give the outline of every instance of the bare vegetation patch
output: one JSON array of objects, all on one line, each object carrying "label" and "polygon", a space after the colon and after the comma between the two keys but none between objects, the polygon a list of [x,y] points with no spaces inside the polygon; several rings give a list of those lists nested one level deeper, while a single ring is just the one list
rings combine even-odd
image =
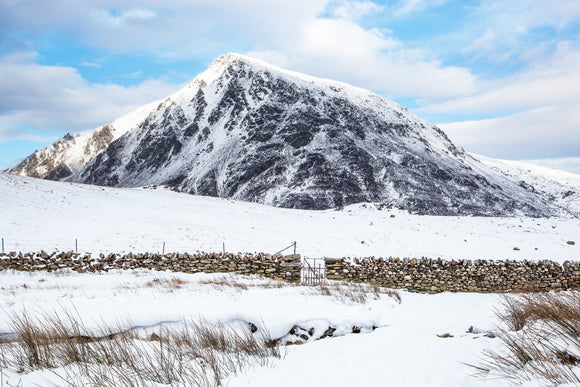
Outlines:
[{"label": "bare vegetation patch", "polygon": [[222,275],[224,276],[216,276],[209,278],[200,280],[198,283],[202,285],[211,286],[215,288],[231,288],[243,291],[254,288],[261,289],[270,289],[293,288],[299,285],[281,280],[273,279],[257,276],[244,276],[240,275],[234,276]]},{"label": "bare vegetation patch", "polygon": [[501,351],[488,351],[482,364],[473,367],[477,369],[479,374],[490,377],[502,377],[518,384],[527,381],[540,381],[548,385],[557,385],[569,383],[576,385],[580,384],[580,312],[580,292],[550,292],[525,294],[513,297],[504,296],[501,309],[497,311],[497,316],[505,323],[505,327],[498,329],[496,334],[503,344]]},{"label": "bare vegetation patch", "polygon": [[13,370],[20,373],[43,369],[50,369],[60,380],[56,385],[78,386],[83,385],[106,386],[151,386],[160,384],[198,386],[219,386],[224,378],[249,366],[269,364],[272,359],[280,357],[279,347],[269,347],[249,331],[241,333],[222,324],[190,323],[179,329],[165,329],[146,338],[139,337],[133,331],[124,331],[118,327],[105,327],[89,330],[73,314],[65,313],[63,318],[56,315],[46,315],[36,320],[26,313],[12,315],[12,326],[16,333],[16,342],[0,344],[0,368]]},{"label": "bare vegetation patch", "polygon": [[247,290],[249,289],[248,285],[238,281],[230,277],[224,277],[220,277],[209,279],[199,281],[199,284],[205,285],[209,285],[218,288],[234,288],[240,290]]},{"label": "bare vegetation patch", "polygon": [[189,282],[176,277],[169,278],[156,278],[148,282],[144,285],[147,287],[159,288],[171,291],[183,288]]},{"label": "bare vegetation patch", "polygon": [[400,293],[395,290],[385,288],[375,285],[341,282],[334,282],[330,283],[315,285],[314,288],[319,290],[323,295],[330,296],[338,300],[346,300],[350,302],[363,304],[370,300],[379,300],[381,295],[385,295],[394,298],[399,304],[401,301]]},{"label": "bare vegetation patch", "polygon": [[378,300],[382,294],[394,298],[399,304],[401,301],[400,293],[395,290],[368,284],[333,281],[315,285],[299,285],[282,281],[271,280],[256,282],[249,281],[243,282],[231,276],[221,276],[216,278],[205,279],[198,282],[199,284],[212,286],[219,288],[233,288],[241,291],[245,291],[252,288],[269,289],[294,288],[300,286],[308,293],[320,294],[324,296],[329,296],[337,300],[363,304],[370,300]]}]

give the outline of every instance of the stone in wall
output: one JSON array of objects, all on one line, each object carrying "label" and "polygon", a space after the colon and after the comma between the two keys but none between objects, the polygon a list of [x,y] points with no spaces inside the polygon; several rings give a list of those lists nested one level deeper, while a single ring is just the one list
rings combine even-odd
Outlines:
[{"label": "stone in wall", "polygon": [[201,272],[211,273],[216,272],[230,272],[247,275],[255,274],[270,278],[293,282],[300,282],[300,255],[291,255],[285,256],[279,255],[273,256],[263,253],[253,254],[191,253],[169,253],[165,254],[149,253],[130,253],[122,255],[112,253],[107,255],[101,253],[96,259],[89,254],[81,254],[70,252],[54,252],[50,254],[43,251],[38,253],[12,253],[6,254],[0,253],[0,270],[43,271],[51,271],[68,268],[78,272],[91,272],[106,271],[114,269],[131,269],[144,268],[156,270],[192,273]]},{"label": "stone in wall", "polygon": [[580,262],[566,262],[562,265],[551,261],[525,261],[451,260],[416,258],[408,259],[390,258],[386,259],[370,257],[362,259],[356,259],[351,263],[346,259],[326,259],[327,279],[369,283],[386,287],[433,293],[446,291],[455,292],[512,292],[580,289]]}]

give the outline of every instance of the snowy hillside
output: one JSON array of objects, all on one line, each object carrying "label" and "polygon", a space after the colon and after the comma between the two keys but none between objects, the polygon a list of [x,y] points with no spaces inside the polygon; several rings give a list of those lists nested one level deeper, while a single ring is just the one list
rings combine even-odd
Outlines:
[{"label": "snowy hillside", "polygon": [[77,238],[80,252],[160,252],[165,241],[167,251],[221,251],[224,243],[228,252],[262,252],[273,253],[297,241],[298,253],[312,257],[438,257],[454,259],[548,259],[559,261],[580,259],[580,220],[561,218],[511,218],[422,216],[395,209],[379,209],[373,204],[357,204],[338,210],[312,211],[287,209],[231,200],[176,193],[166,189],[121,189],[48,181],[0,173],[0,235],[5,241],[6,251],[31,251],[58,249],[65,251],[73,249]]},{"label": "snowy hillside", "polygon": [[523,162],[493,159],[480,155],[471,155],[474,157],[489,166],[499,171],[510,178],[516,180],[520,180],[520,184],[527,186],[534,189],[545,198],[565,209],[576,216],[580,216],[580,175]]},{"label": "snowy hillside", "polygon": [[73,138],[66,138],[41,152],[47,160],[56,159],[51,170],[34,155],[10,172],[115,187],[136,187],[154,185],[173,185],[183,192],[227,198],[293,208],[312,209],[340,208],[353,203],[381,202],[432,215],[549,216],[567,213],[549,200],[536,193],[534,189],[481,163],[454,146],[439,128],[415,116],[397,104],[370,92],[341,83],[286,71],[257,60],[236,54],[228,54],[219,58],[187,86],[155,106],[145,106],[135,118],[132,129],[118,130],[115,135],[99,135],[99,145],[82,157],[77,157],[82,144],[71,145],[69,153],[60,151]]}]

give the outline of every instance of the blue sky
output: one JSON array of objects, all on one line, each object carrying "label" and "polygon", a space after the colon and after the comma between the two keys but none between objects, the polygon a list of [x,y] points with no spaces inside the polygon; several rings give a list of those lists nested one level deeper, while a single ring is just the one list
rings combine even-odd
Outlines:
[{"label": "blue sky", "polygon": [[503,159],[527,160],[580,173],[580,2],[576,0],[477,1],[427,0],[365,1],[326,0],[174,0],[158,1],[0,0],[0,169],[4,169],[65,134],[95,128],[143,104],[165,97],[203,71],[217,56],[231,51],[246,54],[289,69],[345,82],[369,89],[404,105],[421,117],[441,126],[455,143],[468,151]]}]

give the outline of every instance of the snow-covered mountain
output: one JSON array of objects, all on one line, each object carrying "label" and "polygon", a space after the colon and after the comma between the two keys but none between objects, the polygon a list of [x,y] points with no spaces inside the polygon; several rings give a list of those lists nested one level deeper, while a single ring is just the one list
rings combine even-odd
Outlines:
[{"label": "snow-covered mountain", "polygon": [[540,195],[548,200],[564,209],[569,213],[574,215],[580,218],[580,175],[564,171],[557,170],[524,162],[503,160],[494,159],[480,155],[472,155],[472,156],[490,167],[515,180],[518,180],[520,185]]},{"label": "snow-covered mountain", "polygon": [[205,71],[184,88],[161,102],[147,105],[131,115],[90,132],[75,136],[69,134],[54,144],[34,154],[10,172],[18,174],[108,186],[131,187],[168,184],[188,193],[231,198],[293,208],[320,209],[339,207],[358,202],[379,202],[400,206],[413,211],[437,215],[549,216],[565,211],[528,185],[480,162],[454,146],[439,128],[415,116],[397,104],[370,92],[341,83],[283,70],[257,60],[236,54],[228,54],[219,58]]}]

